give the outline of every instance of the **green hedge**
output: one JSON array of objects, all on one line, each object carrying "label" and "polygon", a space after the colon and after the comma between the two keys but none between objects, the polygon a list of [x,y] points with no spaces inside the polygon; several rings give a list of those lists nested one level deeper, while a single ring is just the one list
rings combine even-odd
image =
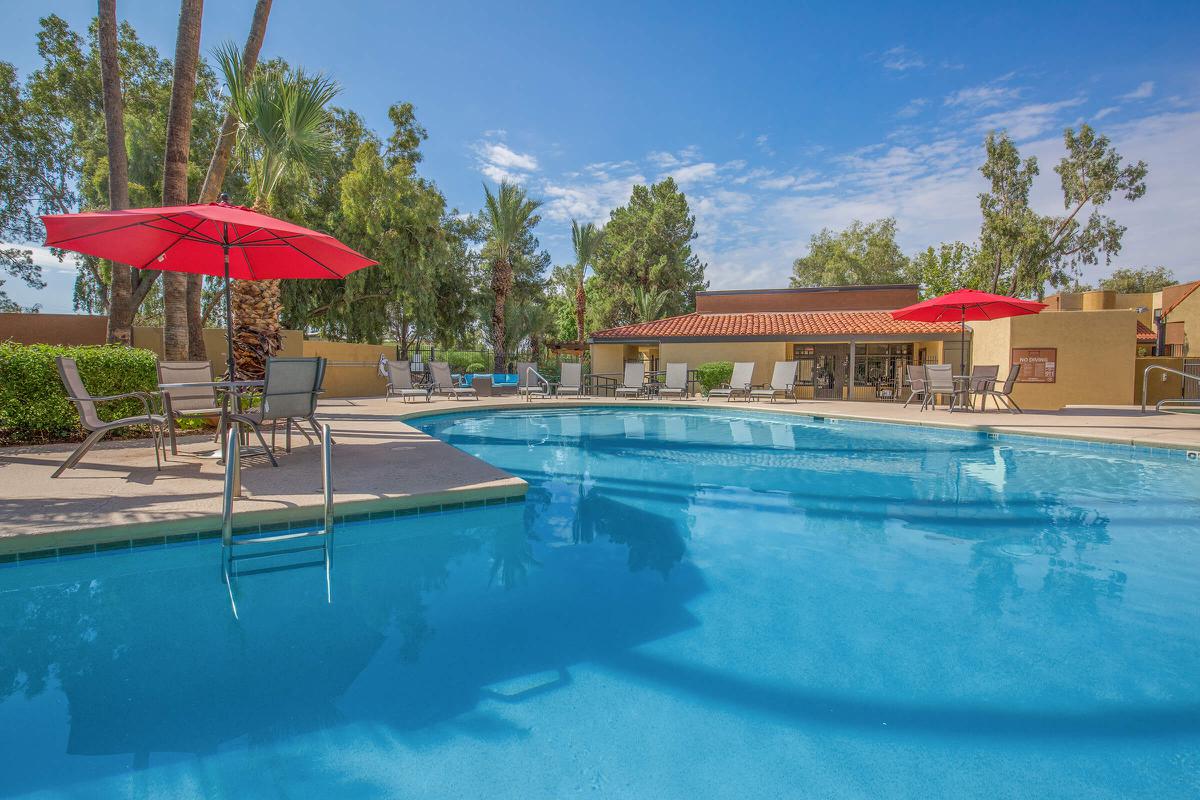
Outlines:
[{"label": "green hedge", "polygon": [[705,394],[723,384],[727,384],[732,376],[733,366],[732,362],[722,361],[702,364],[696,368],[697,378]]},{"label": "green hedge", "polygon": [[481,360],[481,354],[477,351],[459,351],[445,350],[447,351],[437,351],[436,356],[438,361],[446,361],[449,365],[452,372],[461,373],[468,372],[470,365]]},{"label": "green hedge", "polygon": [[[9,341],[0,343],[0,436],[11,443],[40,442],[77,438],[82,435],[76,408],[68,399],[60,378],[55,360],[58,355],[76,358],[82,380],[89,393],[97,396],[118,394],[135,391],[155,391],[157,387],[156,356],[152,351],[121,346],[72,347],[47,345],[23,345]],[[106,420],[144,414],[144,407],[138,398],[98,404],[99,414]]]},{"label": "green hedge", "polygon": [[485,372],[485,365],[480,362],[472,362],[466,367],[465,372],[469,374],[481,374]]}]

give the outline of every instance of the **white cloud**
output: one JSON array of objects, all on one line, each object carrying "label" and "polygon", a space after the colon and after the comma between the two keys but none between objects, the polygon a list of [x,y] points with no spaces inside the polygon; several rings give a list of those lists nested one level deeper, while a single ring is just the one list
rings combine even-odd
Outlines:
[{"label": "white cloud", "polygon": [[1120,110],[1120,106],[1110,106],[1101,109],[1091,116],[1094,121],[1099,121]]},{"label": "white cloud", "polygon": [[[77,271],[77,265],[74,254],[67,252],[63,260],[59,260],[54,254],[50,248],[28,244],[13,243],[0,241],[0,248],[15,248],[21,250],[30,251],[33,263],[45,271],[69,273],[73,276]],[[7,280],[14,282],[20,282],[16,279],[12,279],[8,276],[2,276]]]},{"label": "white cloud", "polygon": [[891,71],[904,72],[909,70],[925,68],[926,60],[919,54],[904,46],[897,46],[883,52],[880,60],[884,68]]},{"label": "white cloud", "polygon": [[907,103],[896,112],[897,118],[907,119],[917,116],[929,103],[928,99],[924,98],[914,98]]},{"label": "white cloud", "polygon": [[982,117],[977,121],[976,130],[983,131],[995,129],[1006,129],[1015,140],[1021,141],[1043,134],[1053,126],[1062,123],[1063,119],[1061,112],[1067,109],[1076,107],[1086,102],[1086,97],[1080,97],[1054,102],[1028,104],[1011,109],[990,114]]},{"label": "white cloud", "polygon": [[998,107],[1018,98],[1020,94],[1020,89],[1014,87],[991,85],[983,85],[960,89],[952,93],[945,98],[944,105],[948,107],[963,107],[969,110],[977,110]]},{"label": "white cloud", "polygon": [[477,159],[477,167],[485,176],[496,182],[508,181],[522,183],[528,180],[529,174],[538,170],[540,164],[533,155],[516,152],[502,142],[485,140],[475,143],[474,149]]},{"label": "white cloud", "polygon": [[1152,81],[1144,81],[1134,90],[1126,94],[1122,95],[1120,99],[1127,100],[1138,100],[1150,98],[1154,94],[1155,83]]}]

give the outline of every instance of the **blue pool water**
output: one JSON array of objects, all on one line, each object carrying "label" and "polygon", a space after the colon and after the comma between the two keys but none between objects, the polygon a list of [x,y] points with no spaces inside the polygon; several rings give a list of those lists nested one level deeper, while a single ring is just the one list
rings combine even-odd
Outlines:
[{"label": "blue pool water", "polygon": [[531,482],[527,502],[342,526],[335,545],[330,604],[322,569],[297,569],[241,578],[236,622],[218,573],[218,545],[206,543],[0,567],[0,795],[33,797],[792,798],[1200,797],[1200,465],[1117,449],[1082,449],[1033,440],[991,440],[964,433],[718,411],[538,410],[431,417],[416,425]]}]

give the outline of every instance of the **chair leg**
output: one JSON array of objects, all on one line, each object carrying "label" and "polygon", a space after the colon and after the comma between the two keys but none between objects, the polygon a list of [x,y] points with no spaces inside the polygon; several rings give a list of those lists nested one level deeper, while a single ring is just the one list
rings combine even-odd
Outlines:
[{"label": "chair leg", "polygon": [[255,425],[251,425],[249,426],[253,431],[274,467],[278,467],[278,463],[274,455],[272,448],[268,447],[259,426]]},{"label": "chair leg", "polygon": [[175,417],[171,414],[166,415],[166,421],[167,431],[169,435],[170,449],[172,455],[178,455],[177,438],[175,427]]},{"label": "chair leg", "polygon": [[[162,461],[160,457],[160,445],[162,448],[164,456],[166,448],[163,438],[163,432],[157,425],[151,425],[152,441],[156,459],[156,469],[161,472],[162,466]],[[171,426],[172,434],[173,441],[173,426]]]},{"label": "chair leg", "polygon": [[77,464],[84,454],[89,450],[107,433],[109,429],[101,429],[96,431],[91,432],[85,439],[68,457],[57,469],[52,475],[52,478],[57,478],[67,469],[73,468]]}]

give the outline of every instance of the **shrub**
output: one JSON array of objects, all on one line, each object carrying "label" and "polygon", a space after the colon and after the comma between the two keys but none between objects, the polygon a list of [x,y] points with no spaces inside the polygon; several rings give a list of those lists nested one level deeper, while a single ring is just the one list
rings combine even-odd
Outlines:
[{"label": "shrub", "polygon": [[466,368],[466,373],[473,374],[480,374],[485,372],[485,366],[480,362],[476,361],[469,364]]},{"label": "shrub", "polygon": [[471,371],[470,368],[472,364],[481,363],[481,353],[477,351],[458,351],[447,350],[436,352],[437,360],[442,361],[446,361],[449,365],[452,372],[462,373]]},{"label": "shrub", "polygon": [[722,361],[702,364],[696,368],[697,378],[705,394],[722,384],[728,383],[732,376],[733,366],[732,362]]},{"label": "shrub", "polygon": [[[156,356],[152,351],[121,346],[84,346],[24,345],[9,341],[0,343],[0,435],[13,444],[79,438],[82,434],[76,407],[68,400],[54,360],[58,356],[69,356],[77,361],[81,378],[88,391],[96,396],[120,394],[135,391],[157,391]],[[145,414],[141,400],[133,399],[97,404],[98,413],[106,420]]]}]

